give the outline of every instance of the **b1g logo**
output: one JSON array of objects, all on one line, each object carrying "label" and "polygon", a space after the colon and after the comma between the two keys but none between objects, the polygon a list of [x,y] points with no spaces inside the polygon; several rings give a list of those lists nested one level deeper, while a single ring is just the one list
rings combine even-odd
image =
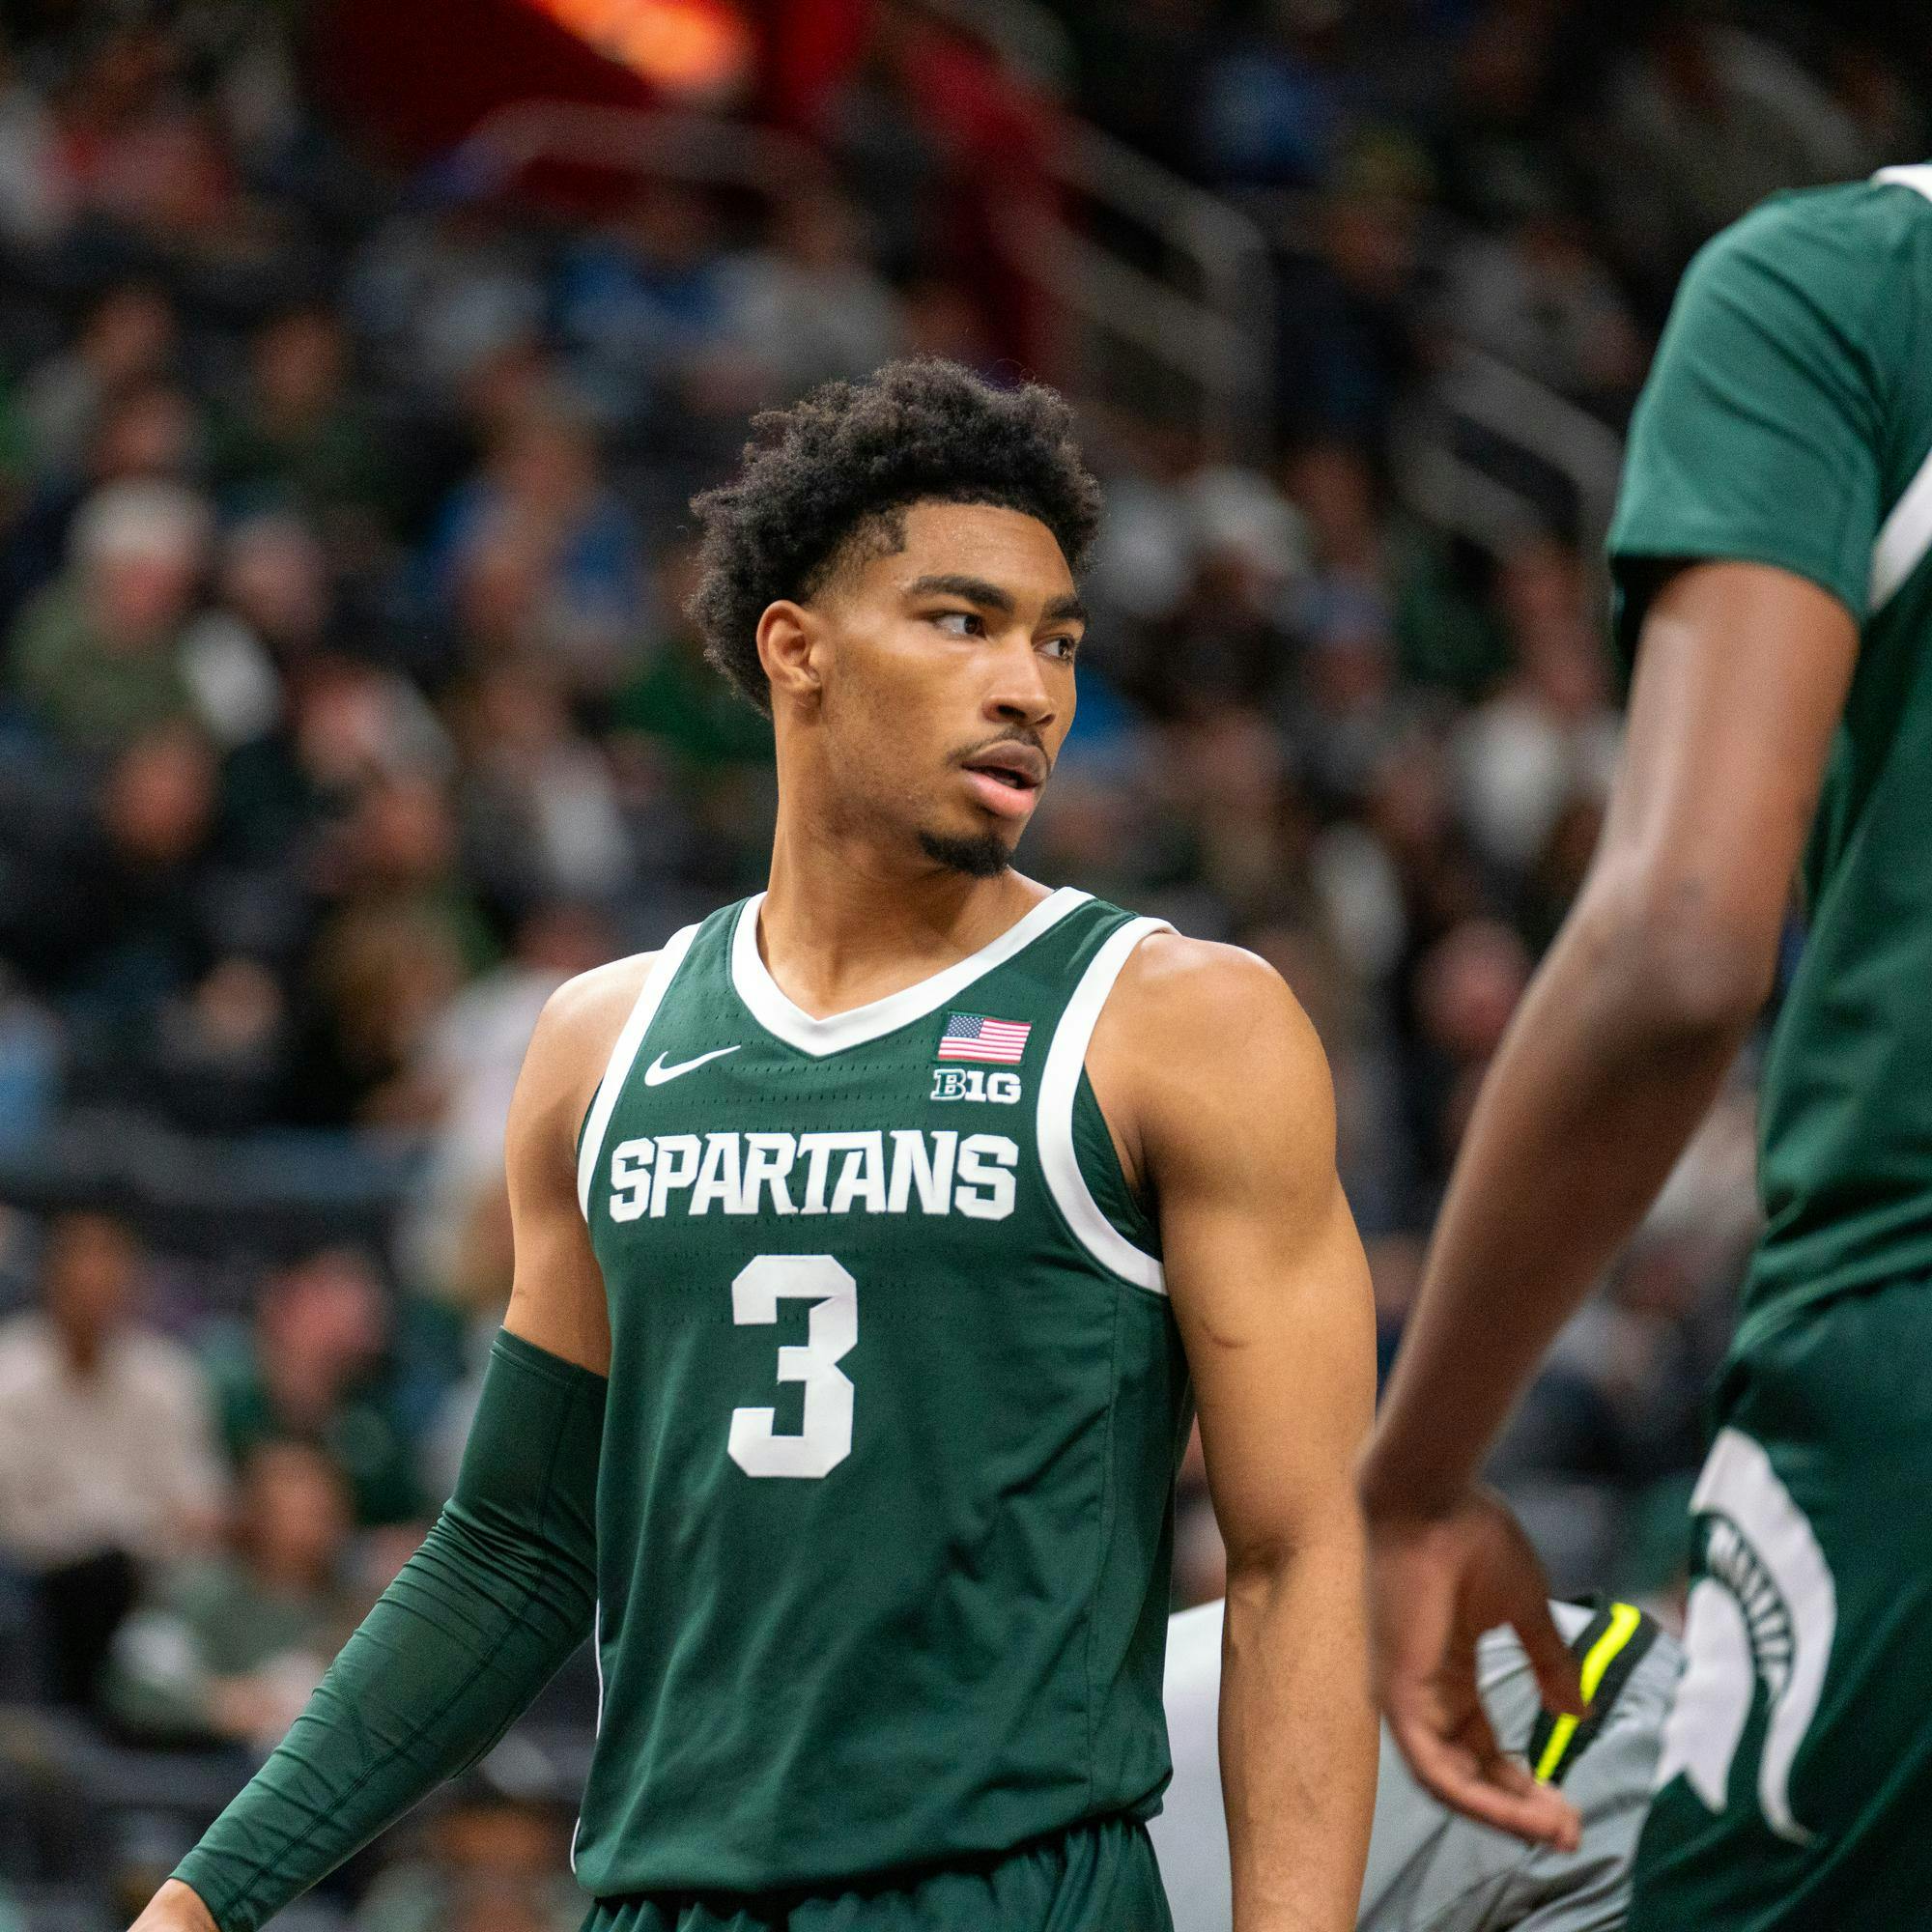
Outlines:
[{"label": "b1g logo", "polygon": [[1005,1070],[987,1071],[980,1068],[942,1066],[933,1068],[933,1088],[929,1098],[934,1101],[961,1101],[1016,1104],[1022,1097],[1022,1083],[1018,1073]]}]

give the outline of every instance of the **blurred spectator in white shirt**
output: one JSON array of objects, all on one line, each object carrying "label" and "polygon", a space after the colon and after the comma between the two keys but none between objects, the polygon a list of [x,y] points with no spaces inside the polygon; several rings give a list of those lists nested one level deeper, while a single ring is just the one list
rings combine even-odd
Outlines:
[{"label": "blurred spectator in white shirt", "polygon": [[1513,873],[1525,873],[1545,847],[1566,807],[1576,798],[1598,804],[1606,800],[1621,743],[1620,722],[1608,690],[1605,656],[1586,611],[1584,582],[1577,554],[1550,539],[1526,546],[1504,564],[1497,592],[1517,663],[1515,674],[1484,705],[1463,715],[1456,729],[1453,748],[1463,816],[1486,859]]},{"label": "blurred spectator in white shirt", "polygon": [[140,1326],[134,1315],[141,1256],[130,1231],[107,1213],[63,1215],[49,1233],[41,1277],[41,1308],[0,1325],[0,1552],[35,1578],[45,1626],[51,1688],[67,1700],[85,1700],[115,1626],[130,1603],[140,1566],[204,1544],[216,1532],[226,1486],[213,1437],[206,1386],[196,1361],[184,1348]]}]

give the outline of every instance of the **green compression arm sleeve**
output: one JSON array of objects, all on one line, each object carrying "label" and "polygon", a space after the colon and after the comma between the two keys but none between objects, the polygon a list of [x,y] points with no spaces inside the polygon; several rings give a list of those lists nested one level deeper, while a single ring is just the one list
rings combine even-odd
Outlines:
[{"label": "green compression arm sleeve", "polygon": [[287,1737],[173,1874],[199,1894],[222,1932],[249,1932],[327,1874],[427,1794],[486,1752],[591,1629],[595,1595],[594,1501],[607,1385],[605,1379],[504,1332],[496,1339],[454,1493],[423,1544],[351,1638]]}]

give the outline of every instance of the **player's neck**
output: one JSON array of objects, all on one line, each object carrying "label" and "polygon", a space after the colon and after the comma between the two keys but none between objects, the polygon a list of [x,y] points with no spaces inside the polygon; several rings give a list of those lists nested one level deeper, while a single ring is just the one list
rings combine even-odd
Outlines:
[{"label": "player's neck", "polygon": [[817,1018],[848,1010],[917,983],[990,944],[1046,895],[1044,888],[1009,869],[992,878],[979,878],[939,867],[921,855],[900,859],[853,841],[789,835],[782,823],[775,839],[771,876],[759,922],[759,949],[772,978],[794,1004]]}]

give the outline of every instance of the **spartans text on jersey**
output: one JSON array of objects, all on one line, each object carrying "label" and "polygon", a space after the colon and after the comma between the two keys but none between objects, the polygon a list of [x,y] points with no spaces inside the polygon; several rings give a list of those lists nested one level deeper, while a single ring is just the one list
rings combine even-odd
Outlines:
[{"label": "spartans text on jersey", "polygon": [[847,1131],[717,1131],[627,1138],[611,1152],[609,1214],[614,1223],[665,1217],[680,1205],[687,1215],[705,1216],[714,1207],[724,1215],[905,1214],[915,1202],[923,1215],[960,1214],[986,1220],[1002,1220],[1013,1213],[1019,1147],[1005,1135],[949,1130],[869,1129]]}]

